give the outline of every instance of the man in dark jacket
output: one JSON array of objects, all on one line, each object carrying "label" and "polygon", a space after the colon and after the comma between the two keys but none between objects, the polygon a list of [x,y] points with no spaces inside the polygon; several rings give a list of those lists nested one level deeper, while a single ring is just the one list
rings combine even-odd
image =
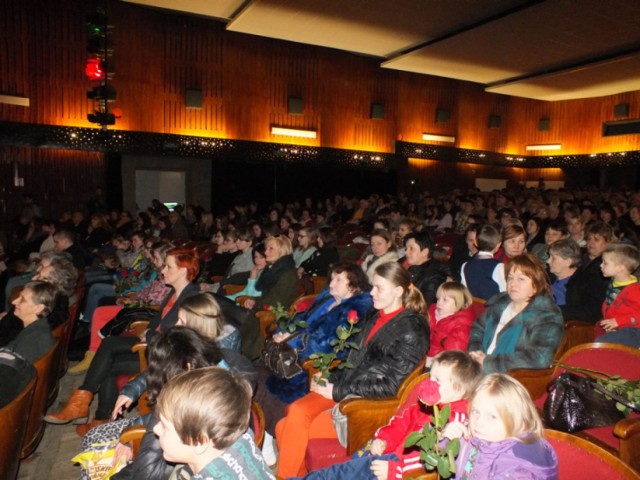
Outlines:
[{"label": "man in dark jacket", "polygon": [[437,261],[432,258],[432,252],[435,245],[432,238],[428,232],[416,232],[407,235],[405,238],[406,260],[409,265],[408,270],[414,284],[421,292],[428,305],[436,302],[436,292],[439,286],[446,281],[450,274],[449,267],[445,264]]}]

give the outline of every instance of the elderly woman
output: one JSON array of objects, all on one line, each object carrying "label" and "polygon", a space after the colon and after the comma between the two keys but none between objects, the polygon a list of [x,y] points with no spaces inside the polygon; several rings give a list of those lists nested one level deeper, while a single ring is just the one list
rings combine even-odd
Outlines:
[{"label": "elderly woman", "polygon": [[422,294],[411,282],[408,272],[395,262],[386,262],[375,269],[372,294],[374,308],[357,324],[360,330],[352,339],[359,347],[349,352],[347,360],[354,367],[333,371],[324,383],[312,381],[311,392],[289,406],[286,417],[276,424],[276,438],[279,451],[278,476],[284,478],[307,474],[304,462],[306,448],[311,438],[336,438],[336,433],[331,420],[330,410],[340,401],[349,395],[354,395],[369,398],[382,398],[395,395],[405,378],[421,363],[429,348],[429,326],[422,314],[427,309]]},{"label": "elderly woman", "polygon": [[4,347],[20,355],[28,361],[32,363],[47,353],[54,343],[54,339],[47,318],[53,307],[56,293],[53,284],[41,281],[34,281],[26,284],[18,297],[12,303],[15,309],[15,316],[21,320],[24,326],[23,330]]},{"label": "elderly woman", "polygon": [[[307,322],[307,326],[293,333],[277,332],[272,336],[275,342],[286,342],[297,350],[299,361],[305,360],[313,353],[329,353],[334,349],[330,342],[336,337],[336,330],[340,325],[347,326],[347,318],[350,312],[355,312],[358,318],[363,318],[372,305],[371,295],[369,293],[369,283],[363,271],[355,264],[341,261],[332,268],[329,288],[319,294],[312,305],[304,312],[296,317]],[[285,406],[308,393],[308,376],[302,372],[290,379],[283,379],[271,374],[266,379],[266,391],[259,382],[257,396],[257,400],[264,404],[264,409],[267,419],[267,430],[272,432],[276,422],[283,417]]]},{"label": "elderly woman", "polygon": [[78,271],[68,255],[52,252],[42,255],[49,260],[48,264],[39,268],[33,280],[45,281],[55,286],[56,294],[53,308],[48,317],[49,326],[53,329],[65,322],[69,315],[68,306],[76,302],[75,291],[78,275]]},{"label": "elderly woman", "polygon": [[[71,397],[59,413],[46,415],[45,422],[56,424],[63,424],[71,422],[86,423],[89,415],[89,407],[95,392],[100,391],[99,402],[93,425],[106,422],[110,417],[117,395],[117,376],[124,374],[133,374],[139,371],[139,362],[137,354],[131,352],[131,348],[138,342],[139,338],[124,336],[106,337],[98,349],[84,380],[78,389],[73,392]],[[187,249],[173,249],[168,252],[162,273],[165,283],[171,286],[173,291],[163,302],[156,316],[151,319],[148,330],[142,336],[148,343],[159,331],[163,331],[175,325],[178,319],[178,312],[180,304],[184,299],[199,292],[193,281],[199,272],[199,263],[195,251]]]},{"label": "elderly woman", "polygon": [[370,236],[370,247],[372,253],[365,258],[362,264],[362,269],[367,275],[371,283],[372,281],[377,267],[382,264],[389,262],[395,262],[399,259],[394,242],[389,231],[382,229],[375,229]]},{"label": "elderly woman", "polygon": [[[251,310],[260,310],[267,305],[281,305],[287,310],[297,296],[298,278],[292,255],[292,248],[290,240],[284,234],[267,238],[265,245],[265,250],[267,265],[256,283],[256,289],[262,293],[261,297],[247,299],[244,304],[245,308]],[[263,342],[259,330],[259,322],[251,316],[241,322],[240,330],[242,337],[242,351],[250,359],[258,358]]]},{"label": "elderly woman", "polygon": [[[33,280],[45,281],[53,285],[55,290],[55,297],[53,305],[47,316],[47,320],[51,329],[55,328],[66,321],[69,316],[69,303],[75,302],[73,295],[78,273],[67,254],[53,252],[49,252],[43,255],[37,268]],[[12,308],[0,321],[0,347],[14,339],[24,327],[23,322],[17,317]]]},{"label": "elderly woman", "polygon": [[549,367],[563,334],[563,319],[560,310],[553,300],[545,269],[535,257],[529,254],[522,254],[508,261],[505,266],[507,292],[496,295],[487,302],[487,310],[472,324],[468,350],[472,357],[482,364],[486,373],[503,372],[516,368],[540,369]]}]

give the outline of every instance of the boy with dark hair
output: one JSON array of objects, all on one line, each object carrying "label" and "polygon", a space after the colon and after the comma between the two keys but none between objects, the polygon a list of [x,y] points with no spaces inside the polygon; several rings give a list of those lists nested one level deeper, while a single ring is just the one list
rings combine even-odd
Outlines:
[{"label": "boy with dark hair", "polygon": [[476,241],[478,252],[472,259],[462,265],[461,272],[461,283],[468,288],[472,295],[479,298],[487,300],[494,295],[506,291],[506,281],[504,271],[504,264],[494,258],[495,253],[498,251],[501,245],[501,234],[493,225],[484,225],[477,234]]}]

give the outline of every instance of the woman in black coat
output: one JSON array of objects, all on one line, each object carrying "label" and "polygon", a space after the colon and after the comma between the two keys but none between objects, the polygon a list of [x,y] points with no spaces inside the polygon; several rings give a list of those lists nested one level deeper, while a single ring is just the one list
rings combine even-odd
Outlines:
[{"label": "woman in black coat", "polygon": [[312,382],[309,394],[290,405],[287,416],[276,425],[276,436],[279,453],[278,476],[284,478],[305,475],[304,457],[311,430],[329,432],[332,427],[321,425],[317,422],[330,422],[330,416],[321,414],[349,395],[371,398],[381,398],[395,395],[403,381],[423,360],[429,348],[429,326],[422,313],[426,311],[426,305],[420,291],[412,284],[408,272],[395,262],[387,262],[377,267],[374,273],[372,295],[374,307],[357,326],[360,330],[351,340],[360,348],[350,350],[347,360],[354,367],[333,371],[325,381],[318,382],[318,374]]}]

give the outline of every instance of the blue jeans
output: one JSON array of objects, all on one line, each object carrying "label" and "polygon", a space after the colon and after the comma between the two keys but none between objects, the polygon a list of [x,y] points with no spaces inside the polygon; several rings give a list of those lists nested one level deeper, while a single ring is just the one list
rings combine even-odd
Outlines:
[{"label": "blue jeans", "polygon": [[83,311],[83,321],[89,323],[92,321],[92,317],[95,310],[99,305],[100,300],[104,297],[113,297],[115,294],[115,288],[114,284],[104,283],[94,283],[89,287],[86,299],[85,307]]},{"label": "blue jeans", "polygon": [[625,327],[616,331],[607,333],[597,338],[595,342],[602,343],[612,343],[625,345],[634,348],[640,348],[640,328],[632,327]]},{"label": "blue jeans", "polygon": [[371,471],[371,464],[374,460],[397,461],[398,457],[394,454],[384,454],[377,456],[369,456],[357,458],[319,470],[311,472],[303,478],[307,480],[319,480],[323,479],[330,480],[334,479],[338,480],[342,479],[357,480],[377,480]]}]

